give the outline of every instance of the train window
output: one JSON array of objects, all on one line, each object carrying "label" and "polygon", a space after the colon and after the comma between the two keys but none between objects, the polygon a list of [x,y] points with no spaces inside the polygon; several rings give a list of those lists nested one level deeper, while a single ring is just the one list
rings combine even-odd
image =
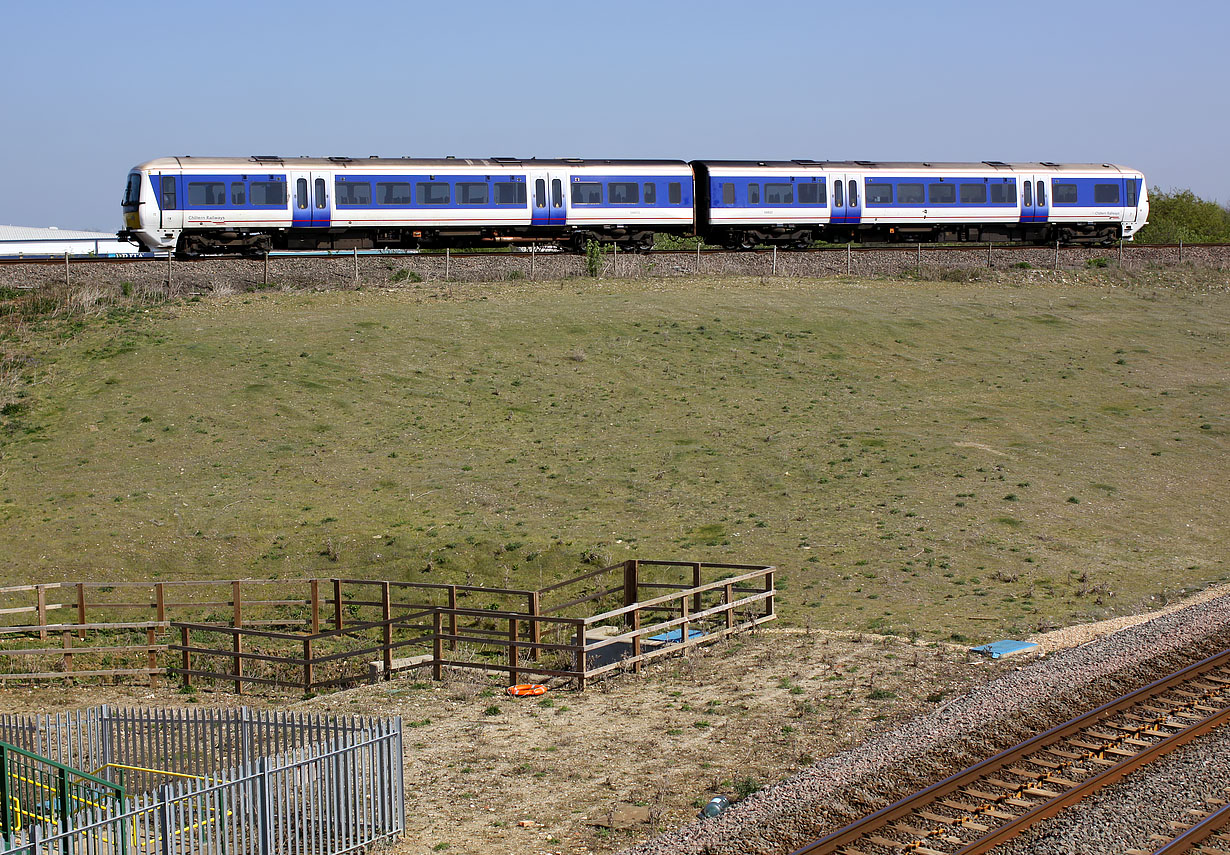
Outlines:
[{"label": "train window", "polygon": [[326,184],[324,178],[316,178],[314,182],[315,208],[322,209],[326,207],[327,200],[326,193]]},{"label": "train window", "polygon": [[230,184],[231,190],[231,204],[237,206],[242,206],[246,204],[246,190],[245,185],[241,182],[234,182]]},{"label": "train window", "polygon": [[921,183],[899,183],[897,186],[897,203],[900,205],[917,205],[921,206],[926,204],[925,198],[924,185]]},{"label": "train window", "polygon": [[[409,182],[376,182],[376,194],[378,205],[408,205],[412,203],[411,187]],[[423,200],[422,192],[420,184],[420,200]]]},{"label": "train window", "polygon": [[416,197],[419,203],[425,205],[447,205],[450,201],[450,185],[446,182],[418,182],[416,186]]},{"label": "train window", "polygon": [[526,185],[521,182],[494,182],[494,200],[496,205],[526,205]]},{"label": "train window", "polygon": [[985,204],[987,200],[987,185],[983,183],[975,184],[965,183],[960,184],[960,201],[965,204]]},{"label": "train window", "polygon": [[225,204],[225,184],[221,182],[188,182],[188,202],[190,206],[219,206]]},{"label": "train window", "polygon": [[1036,183],[1037,207],[1047,207],[1047,194],[1045,180],[1038,180]]},{"label": "train window", "polygon": [[560,179],[552,179],[552,206],[555,208],[561,208],[563,205],[562,183]]},{"label": "train window", "polygon": [[678,205],[682,203],[681,184],[680,182],[672,182],[668,184],[668,203],[672,205]]},{"label": "train window", "polygon": [[545,208],[547,203],[546,196],[546,184],[544,179],[537,179],[535,183],[535,202],[537,208]]},{"label": "train window", "polygon": [[839,180],[834,181],[833,196],[833,203],[835,207],[844,207],[844,199],[843,182]]},{"label": "train window", "polygon": [[1016,204],[1016,191],[1015,184],[1006,182],[990,185],[990,200],[991,204]]},{"label": "train window", "polygon": [[1063,204],[1076,205],[1078,200],[1077,185],[1073,183],[1064,183],[1052,181],[1052,189],[1053,201],[1055,205]]},{"label": "train window", "polygon": [[299,209],[306,209],[308,206],[308,200],[307,179],[301,178],[296,181],[296,207]]},{"label": "train window", "polygon": [[950,204],[956,202],[956,185],[945,183],[933,183],[928,185],[928,196],[930,204]]},{"label": "train window", "polygon": [[794,203],[794,188],[792,184],[776,183],[766,183],[764,189],[765,203],[769,205],[782,205]]},{"label": "train window", "polygon": [[1094,202],[1098,205],[1116,205],[1120,204],[1120,188],[1119,184],[1096,183],[1094,186]]},{"label": "train window", "polygon": [[286,186],[284,182],[262,182],[252,181],[250,187],[250,194],[251,204],[255,206],[271,206],[286,207]]},{"label": "train window", "polygon": [[1033,207],[1032,182],[1030,181],[1025,181],[1023,187],[1022,201],[1024,207]]},{"label": "train window", "polygon": [[572,184],[572,204],[602,204],[602,184],[595,182],[580,182]]},{"label": "train window", "polygon": [[608,186],[608,203],[613,204],[638,204],[640,199],[639,184],[634,182],[610,182]]},{"label": "train window", "polygon": [[647,205],[656,205],[656,184],[647,181],[644,185],[644,203]]},{"label": "train window", "polygon": [[735,205],[735,187],[733,183],[722,183],[722,204],[727,205]]},{"label": "train window", "polygon": [[177,208],[177,200],[176,181],[174,177],[170,176],[163,176],[161,180],[160,207],[164,210],[172,210]]},{"label": "train window", "polygon": [[371,205],[371,184],[365,181],[361,182],[349,182],[335,181],[335,201],[338,207],[367,206]]},{"label": "train window", "polygon": [[749,183],[747,189],[747,201],[749,205],[756,205],[760,204],[760,187],[759,183]]},{"label": "train window", "polygon": [[[868,183],[866,190],[866,197],[868,206],[881,205],[891,205],[893,202],[893,185],[888,183]],[[802,192],[810,186],[804,185],[800,187],[800,201],[804,201]]]},{"label": "train window", "polygon": [[141,176],[137,173],[129,175],[124,196],[122,202],[123,206],[133,206],[138,204],[141,184]]},{"label": "train window", "polygon": [[459,204],[468,205],[488,205],[488,184],[480,182],[458,182],[456,186],[457,190],[457,200]]},{"label": "train window", "polygon": [[823,207],[827,205],[826,181],[822,178],[818,183],[819,190],[818,195],[818,204]]},{"label": "train window", "polygon": [[1126,205],[1129,207],[1136,207],[1138,203],[1137,195],[1138,193],[1136,179],[1127,179],[1126,184]]},{"label": "train window", "polygon": [[798,198],[800,204],[809,205],[817,205],[820,201],[820,191],[823,186],[815,181],[810,183],[803,183],[798,186]]},{"label": "train window", "polygon": [[851,179],[848,183],[848,189],[849,207],[858,207],[859,203],[858,190],[858,184],[856,180]]}]

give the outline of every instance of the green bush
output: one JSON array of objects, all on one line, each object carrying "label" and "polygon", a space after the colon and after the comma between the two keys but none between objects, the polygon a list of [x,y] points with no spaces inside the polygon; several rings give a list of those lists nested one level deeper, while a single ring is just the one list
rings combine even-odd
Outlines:
[{"label": "green bush", "polygon": [[1188,189],[1165,191],[1150,189],[1149,194],[1149,224],[1139,233],[1137,240],[1144,243],[1162,244],[1189,243],[1230,243],[1230,212],[1215,202],[1200,198]]}]

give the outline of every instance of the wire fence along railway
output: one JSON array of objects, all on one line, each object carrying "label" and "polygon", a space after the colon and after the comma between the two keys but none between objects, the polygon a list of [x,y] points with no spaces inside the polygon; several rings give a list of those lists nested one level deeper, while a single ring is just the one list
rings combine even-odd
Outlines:
[{"label": "wire fence along railway", "polygon": [[122,855],[216,855],[231,854],[339,855],[399,836],[405,829],[401,719],[323,716],[247,710],[116,710],[104,706],[72,714],[52,716],[0,715],[0,743],[14,746],[0,752],[0,787],[5,793],[5,809],[0,809],[0,852],[28,855]]},{"label": "wire fence along railway", "polygon": [[895,803],[795,851],[794,855],[863,855],[910,852],[922,855],[975,855],[987,851],[1132,771],[1230,721],[1230,653],[1229,649],[1080,716]]},{"label": "wire fence along railway", "polygon": [[[561,679],[583,689],[589,680],[620,669],[639,671],[646,662],[751,629],[775,618],[773,566],[633,559],[587,572],[537,590],[446,584],[343,579],[188,581],[151,583],[56,583],[0,588],[0,619],[20,622],[0,627],[0,681],[143,676],[154,682],[164,673],[187,688],[202,682],[225,685],[240,693],[254,686],[278,686],[311,692],[390,677],[397,672],[429,668],[437,680],[449,669],[504,674],[512,685],[525,676]],[[55,615],[65,615],[71,622],[55,623]],[[144,615],[154,621],[127,620]]]},{"label": "wire fence along railway", "polygon": [[[609,245],[595,257],[561,251],[423,252],[386,252],[278,253],[255,259],[221,255],[181,261],[172,257],[23,259],[0,258],[0,271],[7,265],[27,265],[50,272],[67,287],[82,279],[89,281],[95,271],[113,268],[147,287],[180,287],[208,289],[221,283],[238,288],[265,287],[285,283],[360,282],[377,285],[443,281],[553,280],[591,276],[623,278],[723,275],[809,277],[840,275],[902,275],[929,269],[1026,268],[1060,270],[1113,264],[1122,268],[1184,265],[1221,268],[1230,263],[1230,244],[1144,244],[1120,242],[1111,246],[1028,245],[993,243],[957,245],[907,244],[888,246],[841,245],[802,250],[760,249],[746,252],[702,247],[686,250],[657,250],[629,253]],[[35,288],[23,277],[10,286],[17,290]]]}]

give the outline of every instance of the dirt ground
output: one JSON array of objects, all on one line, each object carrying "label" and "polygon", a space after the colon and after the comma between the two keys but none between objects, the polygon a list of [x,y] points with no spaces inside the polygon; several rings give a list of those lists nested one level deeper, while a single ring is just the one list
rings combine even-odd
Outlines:
[{"label": "dirt ground", "polygon": [[923,645],[886,637],[848,636],[773,627],[650,668],[640,675],[627,674],[593,685],[583,693],[561,689],[540,698],[514,700],[475,677],[460,674],[439,684],[415,675],[308,700],[207,692],[188,697],[169,688],[58,685],[0,689],[0,709],[10,712],[49,712],[103,703],[143,705],[272,706],[288,709],[401,716],[405,725],[407,835],[392,848],[396,853],[609,853],[695,817],[698,807],[717,794],[734,800],[919,711],[940,704],[1014,663],[994,663],[968,655],[961,646]]}]

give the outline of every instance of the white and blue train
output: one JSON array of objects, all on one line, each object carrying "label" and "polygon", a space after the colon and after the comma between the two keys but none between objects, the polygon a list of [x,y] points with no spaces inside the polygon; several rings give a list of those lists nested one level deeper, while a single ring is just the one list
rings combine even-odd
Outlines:
[{"label": "white and blue train", "polygon": [[456,247],[545,242],[580,248],[591,239],[633,249],[651,248],[656,234],[697,235],[709,243],[742,249],[760,244],[803,247],[817,241],[998,241],[1102,243],[1131,238],[1148,220],[1148,198],[1142,173],[1112,164],[777,161],[735,161],[353,158],[200,158],[186,156],[151,160],[130,171],[123,201],[125,228],[118,234],[150,251],[172,251],[188,256],[212,253],[259,253],[276,249],[314,249]]}]

